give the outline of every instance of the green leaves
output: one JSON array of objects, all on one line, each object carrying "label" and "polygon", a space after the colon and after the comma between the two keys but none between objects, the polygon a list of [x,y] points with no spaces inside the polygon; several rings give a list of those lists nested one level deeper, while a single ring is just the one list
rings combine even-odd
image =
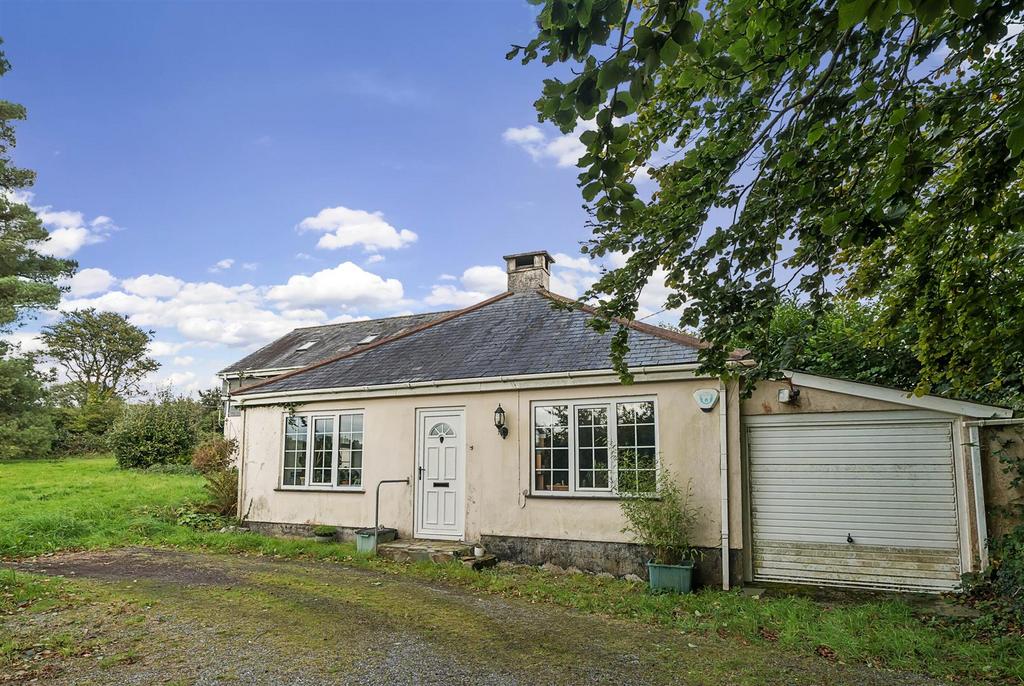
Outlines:
[{"label": "green leaves", "polygon": [[946,0],[916,0],[915,5],[915,13],[917,17],[923,24],[928,25],[938,19],[948,6]]},{"label": "green leaves", "polygon": [[1024,151],[1024,123],[1021,123],[1011,130],[1007,139],[1007,145],[1010,151],[1010,158],[1017,157]]},{"label": "green leaves", "polygon": [[850,29],[865,19],[872,0],[840,0],[838,7],[838,26],[840,30]]},{"label": "green leaves", "polygon": [[[569,83],[547,83],[537,112],[569,132],[580,118],[596,117],[597,131],[585,133],[579,184],[594,221],[591,254],[629,253],[626,266],[605,274],[585,297],[601,300],[600,318],[635,317],[638,287],[660,268],[670,275],[666,305],[682,311],[679,321],[699,326],[709,346],[700,353],[705,372],[727,371],[729,347],[738,329],[761,334],[780,298],[791,293],[822,309],[838,286],[859,298],[877,299],[895,331],[903,321],[915,321],[917,337],[909,345],[922,362],[918,389],[1005,383],[1014,360],[1024,367],[1024,312],[1001,305],[1018,301],[1024,286],[1020,191],[1024,152],[1024,82],[1024,47],[1011,40],[994,47],[1018,13],[971,0],[846,0],[781,4],[731,0],[699,5],[700,11],[670,0],[633,3],[622,52],[611,41],[598,51],[599,25],[617,37],[624,0],[573,1],[563,28],[543,28],[521,54],[528,59],[574,62]],[[740,372],[753,380],[772,373],[774,352],[762,345],[754,351],[759,364]],[[657,185],[634,188],[628,178],[634,170],[657,166]],[[612,360],[624,375],[628,341],[616,339]]]},{"label": "green leaves", "polygon": [[825,128],[823,123],[819,121],[816,123],[808,133],[807,138],[807,142],[809,145],[813,145],[825,134]]},{"label": "green leaves", "polygon": [[729,46],[728,51],[729,55],[733,57],[738,63],[742,64],[746,62],[750,51],[750,44],[747,38],[742,37]]},{"label": "green leaves", "polygon": [[967,19],[972,18],[976,11],[975,0],[951,0],[951,5],[956,14],[962,18]]}]

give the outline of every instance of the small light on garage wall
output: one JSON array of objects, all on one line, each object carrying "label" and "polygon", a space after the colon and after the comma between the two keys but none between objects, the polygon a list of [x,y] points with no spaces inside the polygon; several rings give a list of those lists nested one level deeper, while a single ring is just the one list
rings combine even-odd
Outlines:
[{"label": "small light on garage wall", "polygon": [[500,404],[494,412],[494,424],[500,436],[504,439],[507,437],[509,431],[506,425],[506,414]]},{"label": "small light on garage wall", "polygon": [[800,389],[791,387],[778,389],[778,402],[786,404],[793,404],[798,402],[800,395]]}]

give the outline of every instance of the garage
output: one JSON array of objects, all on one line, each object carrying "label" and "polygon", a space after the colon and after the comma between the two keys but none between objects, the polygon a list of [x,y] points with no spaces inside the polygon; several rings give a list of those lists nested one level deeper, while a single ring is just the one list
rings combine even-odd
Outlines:
[{"label": "garage", "polygon": [[961,547],[957,492],[955,418],[933,412],[891,411],[747,417],[745,424],[750,512],[751,568],[753,580],[927,591],[950,590],[960,585]]}]

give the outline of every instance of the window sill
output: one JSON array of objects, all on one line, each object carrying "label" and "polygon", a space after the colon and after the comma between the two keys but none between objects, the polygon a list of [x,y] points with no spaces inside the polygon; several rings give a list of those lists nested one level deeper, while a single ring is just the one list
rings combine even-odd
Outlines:
[{"label": "window sill", "polygon": [[320,487],[276,487],[273,491],[278,492],[311,493],[344,493],[354,494],[366,493],[365,489],[361,487],[357,488],[342,488]]},{"label": "window sill", "polygon": [[528,498],[541,500],[545,499],[560,500],[594,500],[617,501],[632,499],[658,500],[657,496],[627,496],[612,494],[607,494],[599,493],[595,494],[583,493],[568,493],[554,492],[552,493],[531,493],[526,496]]}]

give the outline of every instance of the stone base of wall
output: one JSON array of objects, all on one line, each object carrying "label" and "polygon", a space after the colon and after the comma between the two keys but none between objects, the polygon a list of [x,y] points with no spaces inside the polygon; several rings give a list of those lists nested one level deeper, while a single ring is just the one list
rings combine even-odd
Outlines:
[{"label": "stone base of wall", "polygon": [[[651,557],[644,548],[636,544],[490,535],[481,535],[481,542],[488,552],[502,559],[523,564],[539,565],[550,563],[564,568],[572,567],[591,572],[604,572],[619,576],[631,574],[647,579],[646,563]],[[694,585],[720,587],[722,579],[721,568],[721,548],[701,548],[703,555],[696,562],[694,573]],[[738,585],[742,582],[742,551],[734,549],[730,551],[730,570],[731,584]]]},{"label": "stone base of wall", "polygon": [[[312,537],[315,524],[307,524],[264,522],[247,520],[242,524],[252,531],[264,535],[282,537]],[[356,528],[350,527],[337,527],[338,531],[336,538],[341,541],[354,541]]]}]

